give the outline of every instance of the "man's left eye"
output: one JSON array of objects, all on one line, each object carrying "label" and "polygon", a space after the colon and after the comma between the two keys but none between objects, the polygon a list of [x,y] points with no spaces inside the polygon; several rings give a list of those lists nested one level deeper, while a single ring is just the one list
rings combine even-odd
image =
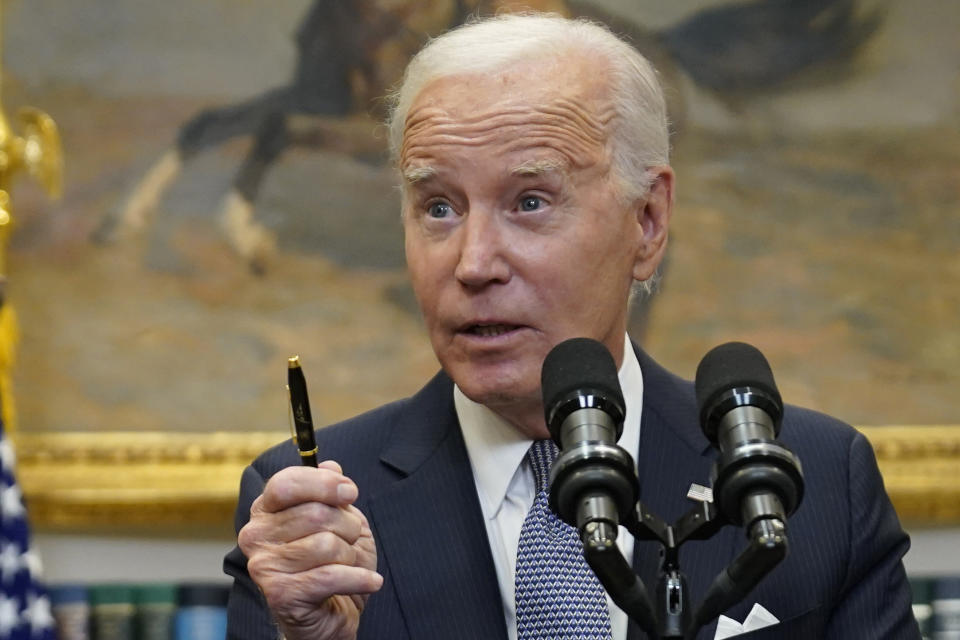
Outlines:
[{"label": "man's left eye", "polygon": [[535,196],[525,196],[520,200],[519,207],[521,211],[535,211],[541,208],[544,204],[543,200],[539,197]]}]

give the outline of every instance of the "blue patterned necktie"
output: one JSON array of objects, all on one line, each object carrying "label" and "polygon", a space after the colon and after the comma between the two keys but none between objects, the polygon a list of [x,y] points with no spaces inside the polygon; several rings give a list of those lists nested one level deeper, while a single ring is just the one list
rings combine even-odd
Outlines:
[{"label": "blue patterned necktie", "polygon": [[556,444],[550,440],[539,440],[532,444],[527,455],[533,469],[537,485],[537,494],[532,507],[523,523],[519,540],[515,582],[518,640],[611,640],[612,636],[607,600],[601,585],[583,557],[582,544],[575,528],[563,522],[548,507],[548,486],[549,470],[558,453]]}]

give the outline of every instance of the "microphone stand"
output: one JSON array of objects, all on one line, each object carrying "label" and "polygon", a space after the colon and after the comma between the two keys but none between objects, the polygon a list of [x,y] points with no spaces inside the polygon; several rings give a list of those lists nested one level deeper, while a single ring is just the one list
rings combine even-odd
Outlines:
[{"label": "microphone stand", "polygon": [[623,524],[636,539],[660,541],[662,551],[660,578],[655,591],[656,605],[652,602],[644,583],[633,571],[615,544],[616,528],[606,523],[589,522],[581,532],[586,560],[615,603],[653,639],[691,639],[706,624],[743,598],[786,556],[788,544],[784,522],[777,518],[759,519],[750,527],[748,547],[723,571],[716,577],[695,614],[690,606],[687,583],[680,568],[679,555],[680,546],[688,540],[707,540],[729,523],[712,504],[704,502],[693,508],[673,525],[668,525],[639,503]]},{"label": "microphone stand", "polygon": [[[594,442],[563,452],[551,470],[550,503],[561,516],[576,514],[574,521],[583,543],[585,559],[615,603],[653,639],[692,639],[699,629],[745,597],[788,553],[786,521],[802,499],[804,481],[798,460],[789,450],[772,440],[752,439],[738,447],[725,447],[713,470],[713,502],[700,502],[670,526],[637,500],[637,480],[630,455],[619,446]],[[746,528],[748,547],[717,575],[695,612],[691,606],[686,580],[680,568],[680,547],[688,540],[707,540],[726,525],[742,525]],[[622,524],[636,539],[660,542],[661,566],[654,602],[639,576],[635,574],[617,547],[618,524]]]},{"label": "microphone stand", "polygon": [[[576,526],[583,544],[585,559],[615,603],[654,640],[668,639],[691,640],[704,625],[744,598],[788,553],[786,521],[803,498],[803,477],[799,459],[787,448],[776,441],[783,407],[766,360],[755,348],[737,342],[713,349],[698,366],[696,390],[704,434],[721,452],[713,468],[713,502],[701,502],[670,526],[638,501],[639,489],[633,460],[625,450],[614,443],[621,436],[625,411],[614,361],[602,343],[580,338],[563,342],[549,353],[543,365],[542,384],[546,423],[562,452],[551,468],[550,506],[564,521]],[[707,540],[727,524],[745,527],[749,544],[713,581],[697,609],[690,607],[688,586],[680,567],[680,547],[688,540]],[[621,523],[639,540],[658,541],[661,547],[660,575],[653,598],[618,549],[616,539]],[[744,380],[730,374],[730,362],[748,371]],[[572,375],[586,360],[589,382]]]}]

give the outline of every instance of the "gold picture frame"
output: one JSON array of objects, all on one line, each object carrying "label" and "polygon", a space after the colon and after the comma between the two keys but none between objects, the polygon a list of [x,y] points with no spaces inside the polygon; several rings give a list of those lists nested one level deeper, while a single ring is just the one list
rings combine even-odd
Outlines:
[{"label": "gold picture frame", "polygon": [[[262,450],[282,440],[283,434],[272,432],[226,433],[101,432],[95,433],[17,434],[18,472],[34,527],[49,531],[102,531],[120,528],[156,532],[228,531],[231,527],[241,472]],[[868,427],[860,429],[873,444],[888,491],[903,522],[912,525],[960,524],[960,483],[955,482],[960,466],[960,425]]]},{"label": "gold picture frame", "polygon": [[[309,21],[312,2],[246,2],[242,11],[203,10],[183,21],[191,2],[131,3],[124,26],[103,43],[100,12],[113,8],[107,0],[80,4],[59,0],[6,8],[4,99],[9,107],[30,104],[49,110],[60,126],[70,179],[61,204],[46,208],[27,192],[15,212],[20,218],[7,297],[25,328],[15,374],[21,430],[14,433],[21,482],[34,525],[47,531],[230,531],[240,475],[255,455],[284,438],[284,431],[246,432],[251,425],[283,425],[288,405],[282,386],[288,356],[299,352],[317,384],[311,391],[317,423],[330,423],[415,391],[437,368],[406,277],[394,175],[382,158],[385,141],[381,133],[369,64],[378,63],[377,78],[394,79],[419,42],[412,34],[439,32],[454,22],[455,3],[376,2],[390,12],[400,4],[407,23],[392,41],[376,43],[375,30],[355,19],[341,35],[372,46],[360,67],[349,67],[351,112],[289,118],[291,128],[322,143],[279,162],[257,198],[246,204],[235,188],[260,133],[273,131],[271,114],[241,138],[180,164],[176,140],[217,113],[237,113],[243,105],[263,105],[296,67],[291,39]],[[905,523],[960,523],[960,425],[956,416],[958,253],[953,239],[960,143],[952,88],[956,64],[948,46],[956,38],[949,25],[960,9],[940,2],[938,30],[917,22],[908,3],[891,3],[880,28],[859,53],[749,91],[711,89],[666,48],[663,33],[711,11],[681,3],[601,2],[648,41],[671,100],[673,164],[681,178],[667,273],[654,307],[645,306],[629,329],[672,371],[691,378],[698,359],[722,337],[756,343],[774,363],[785,398],[856,423],[945,423],[940,426],[867,427],[890,494]],[[267,267],[239,254],[216,220],[246,219],[255,212],[282,248]],[[128,202],[157,201],[153,217],[124,212]],[[178,46],[156,54],[174,24]],[[208,425],[237,426],[230,433],[206,430]],[[60,25],[70,25],[70,38],[56,37]]]}]

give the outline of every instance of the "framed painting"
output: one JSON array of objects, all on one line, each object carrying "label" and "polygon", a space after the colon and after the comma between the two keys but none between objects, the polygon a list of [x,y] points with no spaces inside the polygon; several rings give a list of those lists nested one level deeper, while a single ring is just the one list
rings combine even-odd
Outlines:
[{"label": "framed painting", "polygon": [[668,259],[657,294],[638,303],[629,331],[658,361],[688,378],[708,348],[731,339],[751,342],[768,356],[785,400],[826,411],[864,429],[874,444],[890,491],[904,519],[923,522],[960,522],[957,479],[960,364],[960,132],[960,45],[955,37],[960,6],[929,0],[879,7],[866,1],[807,4],[704,0],[407,1],[211,0],[151,3],[49,0],[3,2],[3,107],[12,113],[23,104],[42,108],[58,123],[65,161],[63,198],[53,203],[36,183],[19,178],[14,186],[4,302],[19,313],[21,337],[13,378],[21,478],[38,526],[63,529],[96,528],[108,518],[140,526],[228,523],[241,468],[257,453],[287,434],[286,359],[299,353],[308,378],[315,421],[323,425],[414,392],[437,369],[406,274],[395,176],[387,157],[383,98],[424,39],[475,15],[528,6],[606,21],[655,61],[668,94],[678,186]]}]

